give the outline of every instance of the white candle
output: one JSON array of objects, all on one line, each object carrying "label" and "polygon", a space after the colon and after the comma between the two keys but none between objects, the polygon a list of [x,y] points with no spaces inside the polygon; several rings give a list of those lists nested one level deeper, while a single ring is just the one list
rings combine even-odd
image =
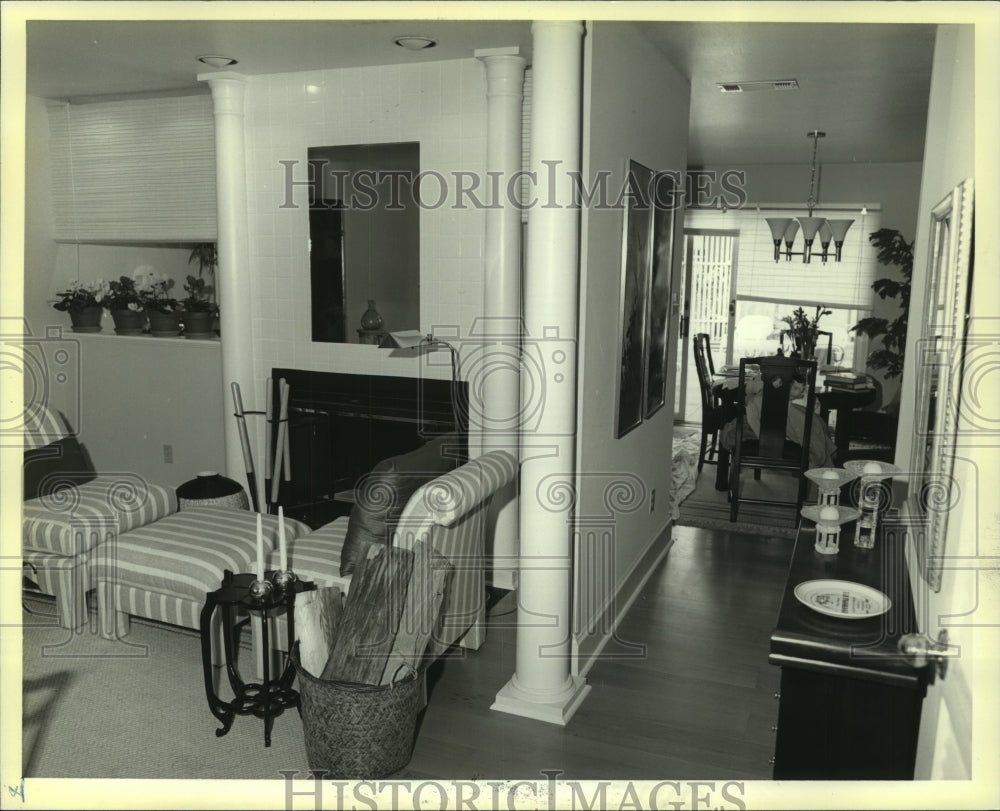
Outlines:
[{"label": "white candle", "polygon": [[283,507],[279,505],[278,510],[279,532],[279,544],[280,566],[280,572],[288,571],[287,558],[286,537],[285,532],[283,512]]},{"label": "white candle", "polygon": [[256,518],[256,537],[257,559],[257,565],[256,578],[260,581],[264,581],[264,552],[262,532],[262,517],[258,511]]}]

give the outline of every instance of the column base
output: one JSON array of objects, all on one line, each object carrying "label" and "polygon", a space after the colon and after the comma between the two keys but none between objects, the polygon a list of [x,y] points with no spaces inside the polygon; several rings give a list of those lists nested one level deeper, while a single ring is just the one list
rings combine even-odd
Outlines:
[{"label": "column base", "polygon": [[555,696],[542,697],[520,688],[515,682],[516,674],[497,694],[491,709],[562,726],[566,725],[592,688],[583,677],[568,675],[570,683],[566,690]]}]

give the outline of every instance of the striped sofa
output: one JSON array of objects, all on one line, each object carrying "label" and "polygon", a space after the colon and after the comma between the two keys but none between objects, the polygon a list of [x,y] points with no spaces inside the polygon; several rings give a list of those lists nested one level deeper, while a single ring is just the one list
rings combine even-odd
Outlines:
[{"label": "striped sofa", "polygon": [[[515,455],[496,449],[439,476],[418,488],[408,500],[393,534],[393,544],[411,549],[417,539],[428,542],[455,567],[436,630],[427,652],[434,656],[456,642],[466,648],[478,649],[485,640],[485,547],[486,517],[493,495],[518,476],[518,465]],[[349,519],[343,516],[311,533],[300,537],[288,546],[288,565],[300,579],[314,582],[319,586],[338,586],[345,595],[349,592],[352,576],[341,576],[340,565]],[[288,642],[284,633],[285,622],[277,622],[269,635],[277,649],[288,650]],[[272,552],[270,568],[278,568],[277,552]]]},{"label": "striped sofa", "polygon": [[24,429],[25,477],[39,479],[29,468],[34,465],[44,470],[37,490],[42,494],[25,500],[22,507],[22,556],[26,574],[42,592],[55,597],[60,627],[74,630],[87,623],[86,593],[93,587],[92,564],[95,552],[106,539],[151,523],[177,511],[175,490],[148,482],[133,474],[98,475],[92,471],[82,471],[83,460],[69,457],[84,455],[65,420],[57,411],[42,407],[33,409],[26,416]]}]

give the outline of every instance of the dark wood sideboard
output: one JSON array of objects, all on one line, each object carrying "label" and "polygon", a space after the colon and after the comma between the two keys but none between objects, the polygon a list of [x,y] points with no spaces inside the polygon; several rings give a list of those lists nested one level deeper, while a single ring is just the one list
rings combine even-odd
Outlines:
[{"label": "dark wood sideboard", "polygon": [[[902,634],[918,632],[904,556],[903,533],[880,533],[872,550],[854,547],[852,524],[843,529],[837,556],[822,555],[814,550],[814,526],[807,521],[799,529],[777,621],[770,638],[769,663],[782,668],[773,777],[777,780],[912,780],[922,704],[926,691],[929,668],[916,669],[897,649]],[[824,615],[801,603],[793,592],[797,584],[816,579],[846,580],[877,588],[891,599],[891,609],[881,616],[861,619],[845,619]]]}]

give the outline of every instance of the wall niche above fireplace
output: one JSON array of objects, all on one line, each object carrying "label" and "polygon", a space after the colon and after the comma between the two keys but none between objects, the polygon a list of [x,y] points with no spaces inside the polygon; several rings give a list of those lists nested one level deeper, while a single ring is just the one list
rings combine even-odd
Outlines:
[{"label": "wall niche above fireplace", "polygon": [[309,147],[308,158],[313,185],[309,213],[312,340],[318,342],[371,342],[371,333],[360,333],[362,317],[373,300],[387,333],[420,328],[420,211],[411,187],[420,170],[420,145],[416,142]]},{"label": "wall niche above fireplace", "polygon": [[434,438],[450,433],[460,436],[459,447],[453,449],[460,463],[468,459],[467,433],[460,426],[468,425],[465,411],[467,383],[404,377],[331,373],[275,368],[272,372],[274,402],[278,402],[278,381],[284,377],[289,386],[288,427],[292,480],[282,483],[278,498],[288,516],[302,520],[315,528],[350,512],[355,483],[383,459],[413,450]]}]

